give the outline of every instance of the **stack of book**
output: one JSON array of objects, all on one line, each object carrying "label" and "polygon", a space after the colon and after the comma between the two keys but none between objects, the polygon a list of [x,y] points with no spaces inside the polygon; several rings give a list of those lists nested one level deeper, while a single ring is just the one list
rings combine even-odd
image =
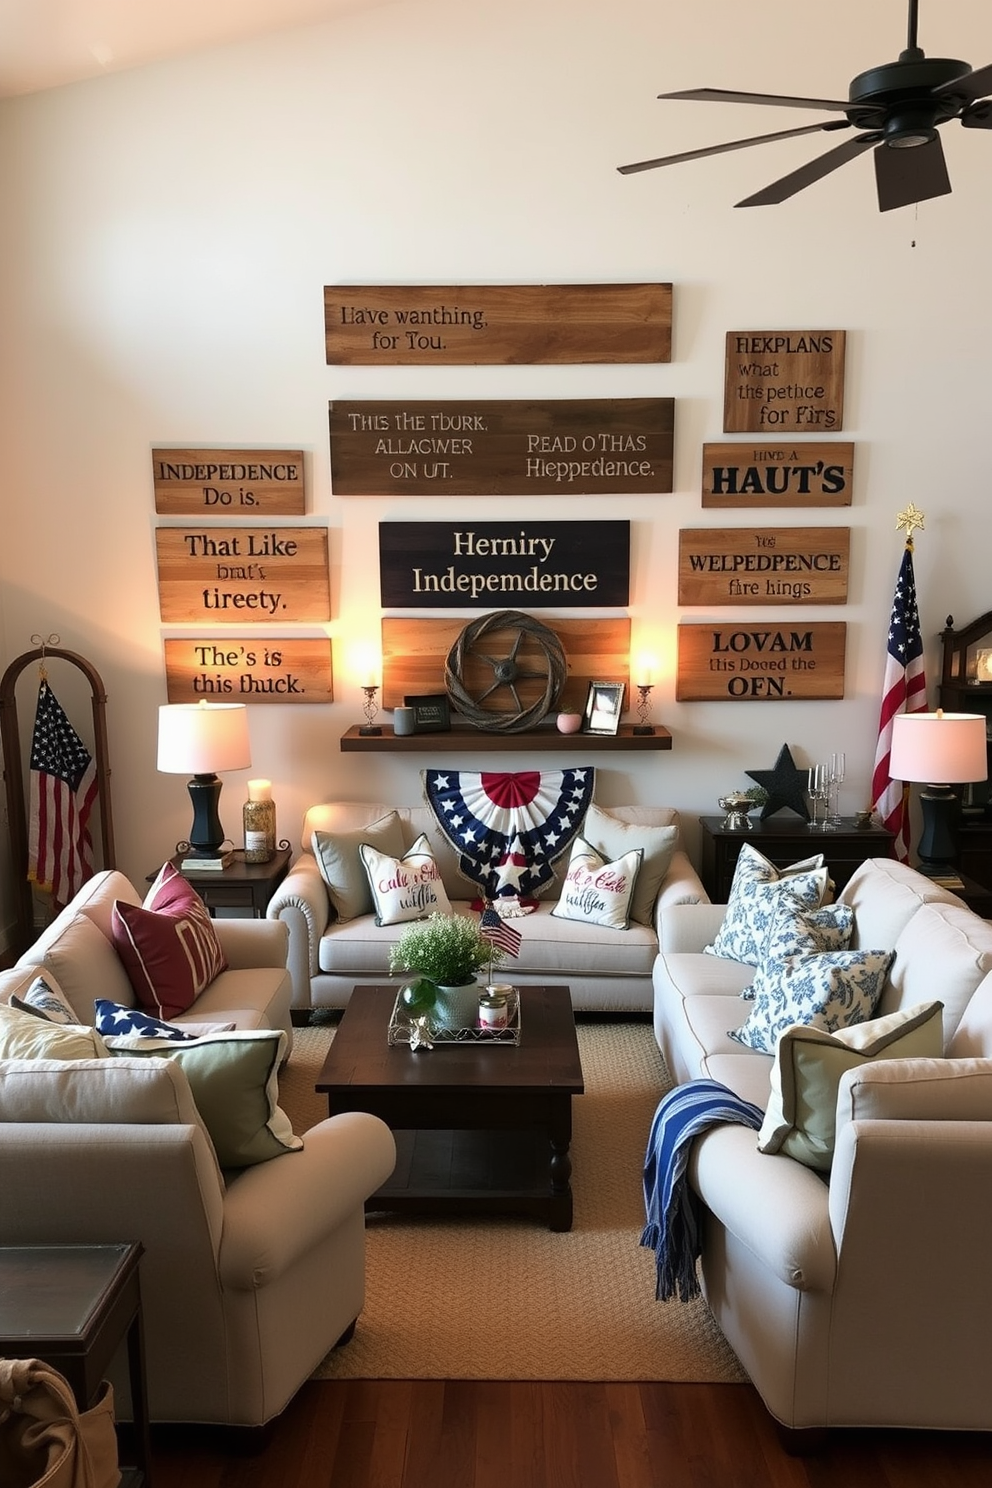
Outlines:
[{"label": "stack of book", "polygon": [[182,859],[180,866],[182,872],[193,871],[221,871],[230,865],[234,855],[232,851],[227,851],[215,856],[189,856]]}]

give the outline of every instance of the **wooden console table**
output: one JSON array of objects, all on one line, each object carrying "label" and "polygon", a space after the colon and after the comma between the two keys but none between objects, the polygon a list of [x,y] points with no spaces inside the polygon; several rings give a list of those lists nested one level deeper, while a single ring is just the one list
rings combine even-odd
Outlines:
[{"label": "wooden console table", "polygon": [[777,866],[782,867],[821,851],[838,891],[844,887],[857,867],[868,857],[890,857],[895,834],[879,826],[856,828],[852,818],[844,818],[841,827],[827,830],[815,829],[797,817],[777,817],[753,821],[750,831],[730,831],[723,827],[724,817],[700,817],[701,837],[701,879],[713,903],[727,903],[735,868],[742,845],[747,842]]}]

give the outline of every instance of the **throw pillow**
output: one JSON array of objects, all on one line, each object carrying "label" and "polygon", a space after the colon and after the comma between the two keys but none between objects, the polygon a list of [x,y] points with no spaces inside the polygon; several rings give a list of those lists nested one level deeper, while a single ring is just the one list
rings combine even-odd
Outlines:
[{"label": "throw pillow", "polygon": [[51,973],[47,972],[36,976],[23,995],[23,999],[17,998],[31,1009],[39,1013],[49,1021],[58,1024],[79,1024],[79,1019],[75,1011]]},{"label": "throw pillow", "polygon": [[278,1105],[278,1068],[286,1053],[286,1034],[280,1030],[254,1030],[210,1035],[186,1043],[166,1044],[159,1040],[106,1039],[112,1057],[156,1057],[177,1061],[187,1078],[198,1111],[210,1135],[222,1170],[254,1165],[303,1146],[302,1140],[293,1134],[290,1120]]},{"label": "throw pillow", "polygon": [[203,901],[171,863],[165,863],[141,907],[115,900],[112,916],[113,941],[139,1004],[161,1020],[185,1011],[228,964]]},{"label": "throw pillow", "polygon": [[[769,960],[805,954],[848,949],[853,929],[854,915],[849,906],[841,904],[830,904],[814,910],[805,910],[799,907],[792,895],[784,894],[776,901],[764,955]],[[753,982],[740,995],[747,999],[755,997]]]},{"label": "throw pillow", "polygon": [[77,1024],[58,1024],[38,1017],[34,1011],[25,1011],[8,1004],[0,1004],[0,1059],[43,1059],[72,1060],[105,1057],[107,1052],[103,1039],[94,1029]]},{"label": "throw pillow", "polygon": [[777,911],[781,900],[786,898],[792,911],[806,912],[819,908],[828,889],[828,869],[817,868],[773,881],[742,881],[739,887],[735,878],[724,919],[712,944],[704,947],[705,953],[757,967],[766,958]]},{"label": "throw pillow", "polygon": [[938,1057],[942,1054],[942,1004],[932,1001],[832,1033],[816,1028],[788,1028],[780,1037],[771,1074],[771,1093],[758,1141],[759,1152],[770,1153],[781,1152],[814,1169],[829,1172],[834,1150],[837,1098],[841,1076],[848,1070],[882,1059]]},{"label": "throw pillow", "polygon": [[743,1026],[728,1035],[746,1047],[773,1054],[780,1034],[793,1025],[815,1026],[830,1032],[869,1020],[880,998],[893,953],[878,951],[847,951],[785,957],[761,964],[753,981],[754,1005]]},{"label": "throw pillow", "polygon": [[361,843],[359,850],[374,904],[376,924],[381,926],[397,924],[428,917],[431,913],[451,914],[451,906],[426,835],[421,833],[405,856],[397,858],[381,852],[368,843]]},{"label": "throw pillow", "polygon": [[391,812],[365,827],[331,833],[317,830],[312,833],[311,846],[333,908],[340,920],[348,920],[373,912],[373,900],[359,850],[363,843],[370,844],[381,852],[399,858],[405,851],[401,820],[395,812]]},{"label": "throw pillow", "polygon": [[566,875],[559,900],[552,911],[553,917],[622,930],[628,929],[631,906],[643,854],[640,848],[630,851],[614,862],[610,862],[580,836],[573,845]]},{"label": "throw pillow", "polygon": [[631,901],[630,920],[653,927],[655,901],[669,870],[678,842],[678,828],[674,826],[654,827],[625,822],[593,804],[588,809],[581,829],[583,838],[608,860],[617,860],[632,850],[640,849],[642,858]]},{"label": "throw pillow", "polygon": [[104,1035],[115,1035],[121,1037],[152,1038],[175,1042],[187,1041],[195,1037],[194,1033],[188,1032],[175,1025],[153,1017],[136,1008],[127,1007],[101,998],[95,1005],[95,1025],[98,1032]]}]

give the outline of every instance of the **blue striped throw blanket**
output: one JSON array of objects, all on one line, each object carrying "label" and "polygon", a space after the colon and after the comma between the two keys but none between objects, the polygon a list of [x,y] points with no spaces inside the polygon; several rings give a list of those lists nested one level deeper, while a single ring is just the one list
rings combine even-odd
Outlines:
[{"label": "blue striped throw blanket", "polygon": [[646,1223],[639,1244],[655,1250],[657,1274],[656,1299],[669,1300],[677,1296],[685,1303],[700,1293],[695,1263],[701,1252],[699,1202],[685,1178],[691,1141],[719,1121],[737,1122],[759,1130],[764,1113],[719,1082],[701,1078],[676,1087],[661,1100],[653,1119],[647,1146],[643,1176]]}]

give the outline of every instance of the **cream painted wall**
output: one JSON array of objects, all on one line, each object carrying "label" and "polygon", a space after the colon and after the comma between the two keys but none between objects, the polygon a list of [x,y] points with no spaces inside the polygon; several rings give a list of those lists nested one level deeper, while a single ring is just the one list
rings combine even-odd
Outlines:
[{"label": "cream painted wall", "polygon": [[[865,157],[783,206],[735,213],[731,203],[819,152],[821,140],[801,139],[623,179],[617,163],[802,123],[815,115],[655,101],[660,91],[703,84],[842,97],[853,74],[894,57],[905,42],[900,0],[819,3],[623,0],[408,0],[337,20],[0,104],[3,545],[0,549],[2,665],[53,630],[96,665],[107,683],[119,865],[138,881],[189,828],[184,782],[155,772],[156,712],[165,695],[162,636],[156,590],[150,448],[157,443],[305,448],[312,524],[329,529],[337,699],[331,707],[252,707],[253,770],[226,780],[222,816],[236,837],[248,774],[272,776],[282,833],[295,837],[307,802],[336,796],[412,803],[420,797],[417,764],[390,756],[341,756],[337,738],[360,714],[346,643],[377,633],[377,522],[469,515],[450,499],[338,499],[330,490],[326,405],[331,398],[675,397],[676,489],[669,497],[472,502],[473,518],[628,516],[633,524],[633,634],[669,657],[653,710],[675,736],[670,755],[598,756],[600,800],[674,803],[691,819],[789,744],[799,764],[836,746],[848,750],[847,811],[866,801],[889,605],[902,548],[894,517],[912,499],[927,515],[915,562],[933,680],[936,637],[949,611],[963,624],[992,606],[987,560],[992,135],[944,127],[954,195],[882,217],[876,209],[871,161]],[[848,621],[847,697],[840,703],[675,704],[672,662],[678,620],[733,619],[735,611],[680,611],[675,598],[678,529],[746,521],[699,506],[701,444],[721,438],[724,331],[730,328],[847,328],[846,436],[857,444],[854,506],[815,514],[854,533],[849,605],[746,611],[746,618]],[[670,366],[328,369],[322,351],[323,284],[640,281],[674,282],[676,339]],[[920,39],[928,53],[992,61],[992,14],[981,0],[924,5]],[[494,751],[468,759],[471,767],[522,768],[523,759]]]}]

